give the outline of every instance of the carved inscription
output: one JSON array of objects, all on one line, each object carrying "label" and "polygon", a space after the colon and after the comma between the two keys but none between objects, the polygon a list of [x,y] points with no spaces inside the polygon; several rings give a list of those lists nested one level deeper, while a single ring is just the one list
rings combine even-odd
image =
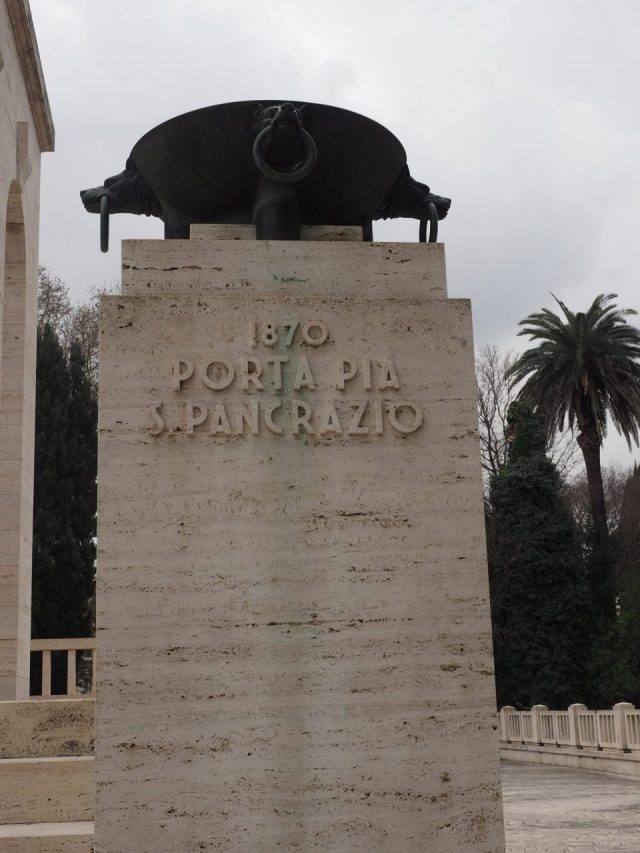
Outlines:
[{"label": "carved inscription", "polygon": [[[201,433],[213,436],[304,435],[325,437],[380,436],[388,430],[398,435],[410,435],[423,425],[423,412],[418,404],[401,396],[402,386],[397,366],[390,356],[354,355],[340,352],[322,361],[322,369],[314,359],[314,350],[332,342],[327,324],[319,319],[293,319],[279,323],[249,320],[247,343],[253,354],[231,355],[221,349],[200,360],[186,354],[176,355],[169,364],[169,386],[173,393],[172,400],[159,401],[148,409],[149,421],[148,434],[154,437],[181,432],[190,436]],[[316,399],[317,389],[328,387],[336,392],[335,399]],[[348,395],[351,388],[366,392],[364,397],[355,400]],[[172,418],[168,412],[175,409],[180,413]]]}]

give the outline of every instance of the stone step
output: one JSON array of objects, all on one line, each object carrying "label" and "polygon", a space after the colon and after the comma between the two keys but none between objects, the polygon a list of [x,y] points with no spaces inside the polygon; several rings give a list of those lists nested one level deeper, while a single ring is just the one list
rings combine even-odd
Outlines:
[{"label": "stone step", "polygon": [[4,853],[92,853],[94,825],[92,821],[78,821],[74,822],[14,824],[0,825],[0,850]]},{"label": "stone step", "polygon": [[30,823],[51,823],[89,821],[93,819],[94,809],[94,758],[87,756],[75,757],[1,759],[0,764],[0,825]]},{"label": "stone step", "polygon": [[78,755],[89,755],[93,754],[95,721],[95,698],[55,699],[0,702],[0,759],[51,757]]}]

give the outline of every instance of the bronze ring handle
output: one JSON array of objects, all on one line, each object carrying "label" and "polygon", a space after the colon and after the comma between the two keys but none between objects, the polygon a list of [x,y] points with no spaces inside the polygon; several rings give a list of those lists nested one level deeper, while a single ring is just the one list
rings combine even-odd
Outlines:
[{"label": "bronze ring handle", "polygon": [[301,164],[297,164],[291,171],[281,172],[268,165],[262,153],[263,146],[273,132],[273,125],[269,125],[258,134],[253,144],[253,159],[260,172],[266,177],[286,183],[290,183],[299,181],[306,177],[313,169],[317,160],[317,148],[312,136],[301,126],[299,130],[306,148],[306,158]]}]

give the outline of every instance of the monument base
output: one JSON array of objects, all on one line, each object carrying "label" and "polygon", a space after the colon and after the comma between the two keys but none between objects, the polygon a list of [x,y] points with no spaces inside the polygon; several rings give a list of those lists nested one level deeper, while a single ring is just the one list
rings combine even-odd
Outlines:
[{"label": "monument base", "polygon": [[469,301],[447,299],[442,246],[346,242],[286,243],[197,239],[124,243],[122,295],[102,300],[99,477],[97,780],[96,849],[100,853],[200,851],[365,850],[496,853],[503,850],[498,751]]}]

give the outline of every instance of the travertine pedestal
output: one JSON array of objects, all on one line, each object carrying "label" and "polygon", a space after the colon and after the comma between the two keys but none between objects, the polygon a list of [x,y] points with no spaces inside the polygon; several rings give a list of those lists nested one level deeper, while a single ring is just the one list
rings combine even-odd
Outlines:
[{"label": "travertine pedestal", "polygon": [[486,566],[469,302],[446,299],[443,248],[435,245],[211,240],[127,242],[123,244],[123,296],[103,299],[100,392],[97,773],[96,850],[100,853],[300,850],[497,853],[503,850]]}]

